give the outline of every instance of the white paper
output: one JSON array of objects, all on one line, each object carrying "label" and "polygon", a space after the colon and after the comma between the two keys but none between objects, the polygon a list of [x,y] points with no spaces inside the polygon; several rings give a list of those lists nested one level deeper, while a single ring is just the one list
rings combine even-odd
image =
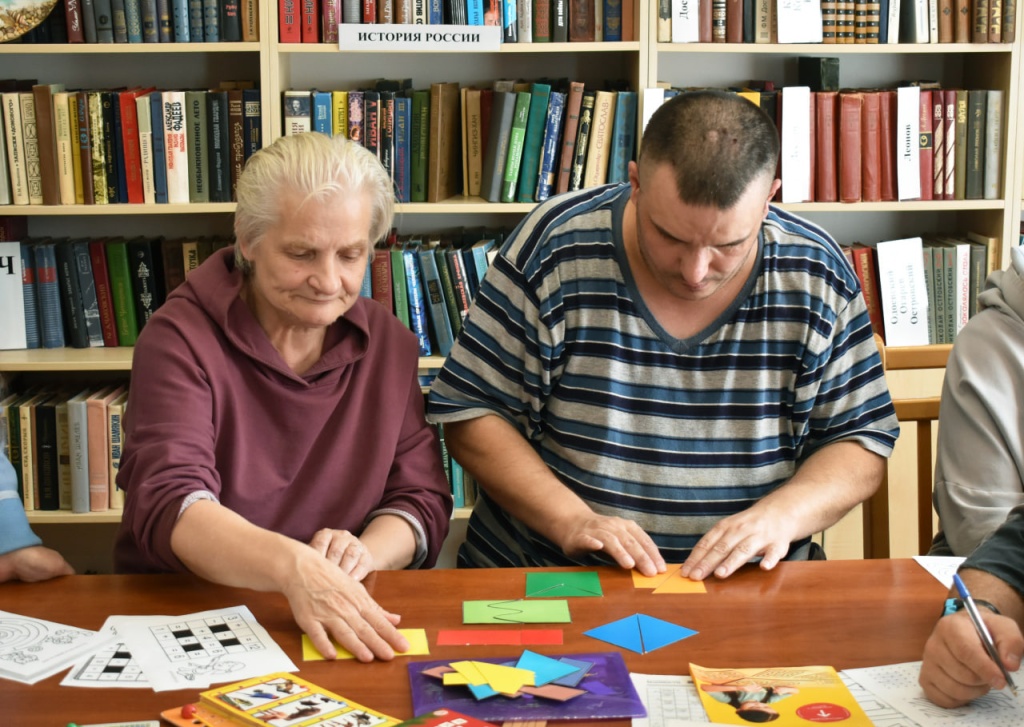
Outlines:
[{"label": "white paper", "polygon": [[778,0],[776,11],[779,43],[819,43],[823,42],[822,19],[820,3],[816,0]]},{"label": "white paper", "polygon": [[897,92],[897,152],[896,156],[898,200],[921,199],[921,182],[919,158],[920,152],[919,143],[920,121],[920,87],[898,87]]},{"label": "white paper", "polygon": [[631,673],[630,677],[642,702],[648,713],[648,718],[633,718],[631,727],[704,727],[722,724],[710,722],[690,677],[677,675],[650,675]]},{"label": "white paper", "polygon": [[923,556],[917,555],[912,558],[941,583],[950,589],[953,584],[953,576],[959,567],[964,561],[965,557],[947,556]]},{"label": "white paper", "polygon": [[809,87],[787,86],[782,89],[782,103],[785,110],[782,116],[781,149],[782,203],[800,203],[811,199],[811,172],[810,145],[807,140],[811,138],[810,123],[810,107],[811,99]]},{"label": "white paper", "polygon": [[107,636],[102,646],[88,654],[75,663],[61,682],[61,686],[115,688],[152,688],[150,683],[138,662],[132,656],[124,642],[118,638],[116,623],[118,619],[133,618],[145,618],[158,619],[163,617],[116,617],[109,617],[100,630],[100,634]]},{"label": "white paper", "polygon": [[665,103],[665,89],[660,87],[650,87],[642,89],[641,103],[642,125],[641,132],[646,129],[647,124],[654,113],[661,105]]},{"label": "white paper", "polygon": [[937,706],[927,699],[918,683],[921,661],[883,666],[846,670],[844,674],[891,708],[900,712],[906,720],[880,723],[886,727],[894,726],[905,727],[1020,727],[1024,710],[1024,701],[1014,697],[1008,690],[992,692],[960,708],[948,709]]},{"label": "white paper", "polygon": [[204,689],[216,683],[235,681],[279,671],[291,672],[298,669],[244,605],[179,616],[167,617],[117,617],[112,621],[119,636],[142,668],[154,691],[180,689]]},{"label": "white paper", "polygon": [[27,684],[33,684],[70,666],[84,653],[88,652],[100,645],[105,637],[97,632],[8,612],[0,611],[0,677]]},{"label": "white paper", "polygon": [[924,271],[922,239],[918,237],[880,242],[876,245],[876,255],[878,267],[883,319],[886,343],[891,346],[927,345],[929,341],[928,325],[929,307]]}]

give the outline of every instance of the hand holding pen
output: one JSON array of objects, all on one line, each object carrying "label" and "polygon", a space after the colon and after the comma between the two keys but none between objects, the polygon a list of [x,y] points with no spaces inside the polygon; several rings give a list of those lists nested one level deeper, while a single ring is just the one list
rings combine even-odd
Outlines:
[{"label": "hand holding pen", "polygon": [[979,612],[976,604],[970,593],[957,573],[953,578],[955,586],[987,653],[999,668],[1011,692],[1016,696],[1017,690],[1015,683],[999,655],[994,642]]}]

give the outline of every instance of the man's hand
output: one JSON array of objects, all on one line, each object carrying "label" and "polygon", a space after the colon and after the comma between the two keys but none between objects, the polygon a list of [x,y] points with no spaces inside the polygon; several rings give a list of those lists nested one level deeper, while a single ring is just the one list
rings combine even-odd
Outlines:
[{"label": "man's hand", "polygon": [[360,661],[367,662],[375,659],[390,660],[396,651],[407,651],[410,644],[396,629],[401,617],[385,610],[372,599],[361,583],[333,563],[317,554],[310,553],[310,557],[302,559],[292,580],[284,586],[283,592],[289,602],[296,622],[309,637],[316,648],[325,658],[332,659],[337,655],[331,639],[349,651]]},{"label": "man's hand", "polygon": [[680,569],[681,576],[697,580],[702,580],[712,574],[719,578],[727,577],[757,556],[762,556],[760,567],[765,570],[771,570],[787,553],[791,543],[792,533],[786,526],[787,518],[773,516],[763,503],[721,520],[702,537]]},{"label": "man's hand", "polygon": [[348,531],[329,529],[324,528],[317,532],[310,541],[310,546],[330,562],[336,565],[356,580],[361,581],[370,573],[376,570],[374,559],[369,549],[354,535]]},{"label": "man's hand", "polygon": [[29,582],[37,582],[64,575],[73,575],[75,571],[57,551],[41,546],[31,546],[0,555],[0,582],[13,579]]},{"label": "man's hand", "polygon": [[[927,697],[937,705],[947,708],[957,707],[986,694],[992,689],[1001,689],[1007,685],[999,668],[988,655],[967,613],[962,611],[939,619],[925,646],[919,682]],[[1024,648],[1024,636],[1014,620],[981,609],[983,619],[993,638],[997,651],[1008,671],[1014,672],[1019,669]]]},{"label": "man's hand", "polygon": [[563,551],[567,556],[574,558],[589,552],[604,551],[622,568],[636,569],[646,576],[652,576],[666,570],[665,562],[650,536],[634,522],[622,518],[592,514],[580,519],[568,529],[560,544]]}]

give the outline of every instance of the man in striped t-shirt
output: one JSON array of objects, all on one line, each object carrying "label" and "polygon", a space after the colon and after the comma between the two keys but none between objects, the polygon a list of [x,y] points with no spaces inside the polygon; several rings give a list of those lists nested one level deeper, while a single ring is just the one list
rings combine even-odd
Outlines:
[{"label": "man in striped t-shirt", "polygon": [[876,490],[899,431],[857,279],[834,241],[821,228],[768,205],[777,190],[778,137],[769,116],[741,97],[719,91],[681,94],[658,109],[645,130],[639,163],[630,163],[629,184],[591,188],[549,199],[524,219],[492,263],[458,339],[429,395],[429,420],[444,423],[448,449],[481,486],[459,562],[467,566],[532,566],[614,563],[650,575],[684,559],[683,576],[724,577],[757,556],[766,570],[784,558],[805,557],[811,534],[828,527]]}]

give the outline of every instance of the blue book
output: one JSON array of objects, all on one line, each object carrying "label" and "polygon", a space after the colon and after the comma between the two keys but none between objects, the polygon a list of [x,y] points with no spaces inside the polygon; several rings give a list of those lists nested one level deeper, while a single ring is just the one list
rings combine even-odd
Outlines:
[{"label": "blue book", "polygon": [[141,0],[124,0],[124,7],[127,36],[128,43],[140,43],[144,42],[143,35],[143,24]]},{"label": "blue book", "polygon": [[113,149],[115,157],[116,189],[117,203],[128,204],[127,177],[121,116],[120,92],[111,92],[111,99],[114,137],[113,142]]},{"label": "blue book", "polygon": [[261,106],[260,89],[243,89],[243,116],[245,132],[245,144],[244,155],[246,160],[262,148],[261,133]]},{"label": "blue book", "polygon": [[418,255],[418,243],[409,242],[403,250],[403,265],[405,270],[409,307],[409,314],[411,329],[417,336],[420,356],[432,356],[432,348],[427,330],[426,309],[423,289],[420,280],[419,266],[417,261]]},{"label": "blue book", "polygon": [[172,0],[171,9],[172,13],[173,41],[180,43],[190,42],[189,4],[188,0]]},{"label": "blue book", "polygon": [[531,83],[531,96],[518,182],[516,200],[520,202],[534,202],[537,187],[543,139],[547,123],[547,112],[551,90],[551,85],[543,83]]},{"label": "blue book", "polygon": [[30,243],[22,242],[20,246],[23,286],[23,298],[27,348],[32,349],[40,348],[41,342],[36,291],[36,285],[34,256]]},{"label": "blue book", "polygon": [[59,348],[65,345],[57,267],[55,244],[51,242],[34,243],[33,252],[36,286],[36,298],[42,348]]},{"label": "blue book", "polygon": [[190,42],[204,42],[204,15],[203,0],[188,0],[188,18]]},{"label": "blue book", "polygon": [[204,42],[220,42],[220,8],[218,0],[202,0],[203,16],[203,38]]},{"label": "blue book", "polygon": [[312,95],[312,126],[313,130],[324,134],[331,137],[333,132],[332,125],[332,96],[330,92],[313,90]]},{"label": "blue book", "polygon": [[98,299],[93,272],[88,239],[79,239],[72,242],[72,247],[75,264],[75,271],[78,278],[78,285],[88,340],[90,347],[104,347]]},{"label": "blue book", "polygon": [[467,0],[467,24],[473,26],[484,26],[484,15],[483,0]]},{"label": "blue book", "polygon": [[611,139],[612,145],[607,176],[607,183],[619,183],[628,181],[628,163],[632,160],[636,142],[637,110],[637,93],[633,91],[619,91],[617,95]]},{"label": "blue book", "polygon": [[428,0],[427,5],[428,18],[427,21],[429,25],[439,25],[443,24],[443,5],[442,0]]},{"label": "blue book", "polygon": [[500,0],[502,7],[502,23],[503,29],[502,38],[502,42],[507,43],[513,43],[518,42],[518,28],[517,5],[517,0]]},{"label": "blue book", "polygon": [[434,339],[438,346],[438,355],[447,356],[454,342],[453,337],[453,330],[442,289],[442,284],[433,249],[418,250],[420,271],[423,285],[423,295],[427,310],[428,316],[434,332]]},{"label": "blue book", "polygon": [[76,263],[71,239],[63,238],[55,244],[54,251],[57,267],[57,280],[61,303],[62,317],[67,343],[74,348],[90,348],[89,336],[86,329],[84,309],[79,284],[79,278],[76,272]]},{"label": "blue book", "polygon": [[162,100],[162,92],[156,91],[149,93],[151,107],[151,117],[154,179],[155,199],[156,203],[168,203],[168,196],[166,178],[166,166],[164,136],[164,118]]},{"label": "blue book", "polygon": [[113,14],[111,0],[93,0],[93,8],[95,21],[96,43],[114,43]]},{"label": "blue book", "polygon": [[111,8],[113,28],[114,43],[128,43],[128,35],[126,19],[125,0],[111,0]]},{"label": "blue book", "polygon": [[394,182],[396,198],[399,202],[406,203],[411,202],[411,144],[412,122],[412,98],[398,95],[395,100],[394,137],[393,139],[395,152],[394,165]]},{"label": "blue book", "polygon": [[465,507],[464,472],[463,468],[454,458],[450,458],[450,484],[452,492],[453,502],[453,507],[458,508]]},{"label": "blue book", "polygon": [[603,26],[602,24],[603,41],[608,42],[618,42],[622,41],[622,0],[603,0]]},{"label": "blue book", "polygon": [[488,257],[489,252],[495,247],[496,243],[494,239],[488,239],[475,242],[471,249],[473,254],[474,266],[478,286],[482,281],[490,263]]},{"label": "blue book", "polygon": [[372,283],[372,268],[371,268],[373,257],[372,252],[367,261],[367,264],[360,290],[360,296],[371,299],[373,298]]},{"label": "blue book", "polygon": [[554,190],[559,170],[560,153],[562,146],[561,132],[566,96],[564,92],[551,91],[546,117],[546,122],[544,136],[542,143],[540,164],[536,181],[536,190],[535,199],[538,203],[549,198]]}]

